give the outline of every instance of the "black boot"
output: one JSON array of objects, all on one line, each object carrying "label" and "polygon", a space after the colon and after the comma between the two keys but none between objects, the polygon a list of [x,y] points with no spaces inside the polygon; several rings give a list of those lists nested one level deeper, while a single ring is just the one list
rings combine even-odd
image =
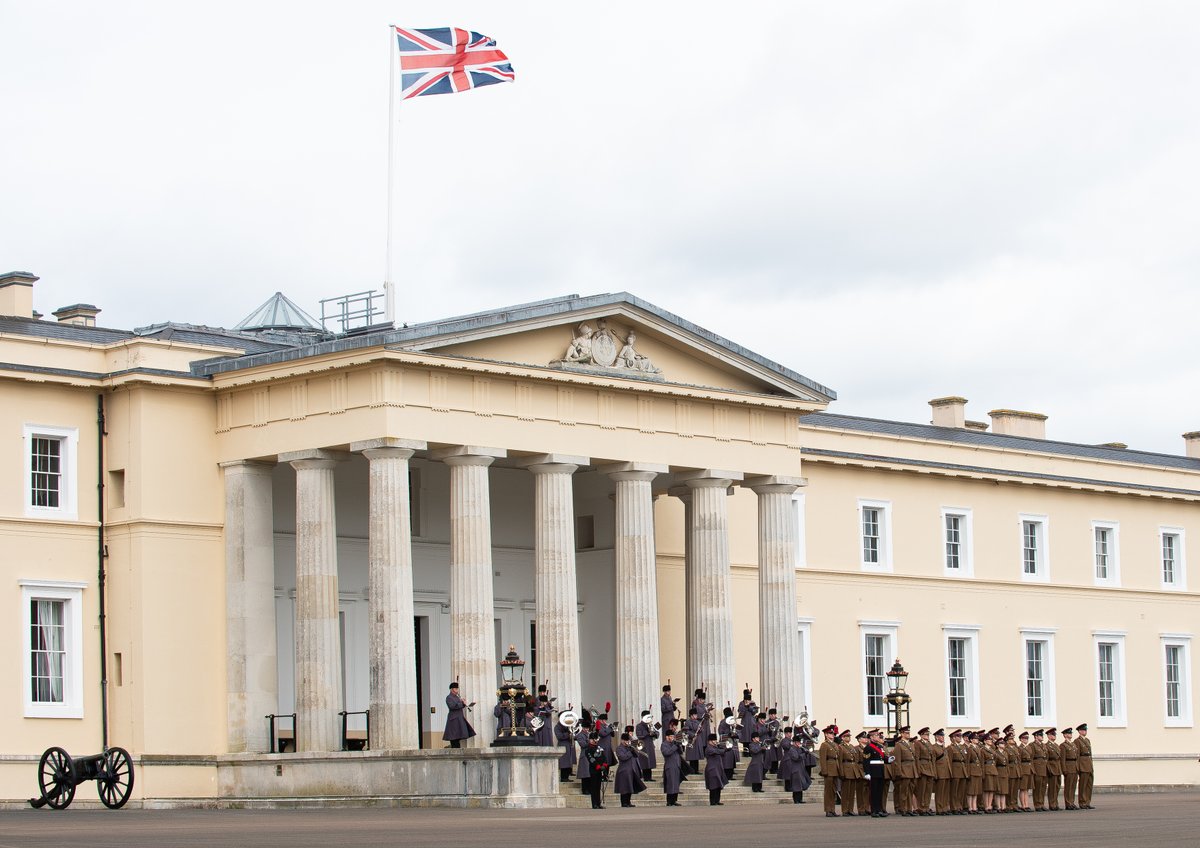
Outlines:
[{"label": "black boot", "polygon": [[632,793],[621,793],[620,798],[622,808],[623,807],[632,807],[631,798]]},{"label": "black boot", "polygon": [[677,801],[678,794],[667,794],[666,798],[667,800],[667,806],[680,806]]},{"label": "black boot", "polygon": [[785,786],[784,784],[785,791],[790,792],[792,791],[792,782],[790,779],[785,781]]},{"label": "black boot", "polygon": [[722,805],[722,802],[720,801],[721,791],[720,789],[715,789],[709,791],[709,802],[710,806],[717,805]]},{"label": "black boot", "polygon": [[756,793],[760,793],[764,791],[762,787],[762,782],[752,784],[752,791]]},{"label": "black boot", "polygon": [[587,777],[580,777],[580,787],[582,795],[590,795],[590,782],[591,778]]},{"label": "black boot", "polygon": [[643,781],[650,781],[652,778],[652,769],[643,769],[642,771]]},{"label": "black boot", "polygon": [[693,774],[700,774],[699,765],[699,760],[693,760],[689,762],[689,766]]},{"label": "black boot", "polygon": [[560,782],[569,782],[571,778],[571,768],[560,768]]}]

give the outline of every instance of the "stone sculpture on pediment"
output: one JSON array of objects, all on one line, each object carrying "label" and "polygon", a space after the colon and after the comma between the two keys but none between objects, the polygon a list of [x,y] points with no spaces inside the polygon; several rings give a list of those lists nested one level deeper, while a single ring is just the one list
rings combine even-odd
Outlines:
[{"label": "stone sculpture on pediment", "polygon": [[600,373],[623,374],[635,373],[639,376],[661,379],[662,370],[655,366],[650,358],[635,350],[636,333],[631,330],[627,332],[624,343],[620,343],[617,336],[610,330],[606,319],[598,319],[595,331],[588,322],[581,323],[573,330],[574,334],[562,359],[549,363],[557,366]]}]

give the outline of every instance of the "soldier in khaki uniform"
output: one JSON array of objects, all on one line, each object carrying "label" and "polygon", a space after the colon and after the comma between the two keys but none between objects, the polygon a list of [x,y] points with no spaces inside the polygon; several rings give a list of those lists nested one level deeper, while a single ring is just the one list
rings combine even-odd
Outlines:
[{"label": "soldier in khaki uniform", "polygon": [[933,733],[934,741],[932,745],[934,756],[935,775],[934,782],[934,794],[936,805],[936,814],[940,816],[950,815],[953,802],[951,787],[951,777],[949,753],[945,741],[945,734],[944,729],[940,728]]},{"label": "soldier in khaki uniform", "polygon": [[844,730],[839,739],[839,769],[841,777],[841,803],[843,816],[854,816],[859,794],[859,785],[864,779],[861,751],[851,742],[851,730]]},{"label": "soldier in khaki uniform", "polygon": [[856,744],[853,749],[855,753],[859,758],[858,765],[859,778],[857,780],[858,797],[857,801],[858,815],[866,815],[870,810],[870,782],[866,777],[866,770],[864,766],[864,759],[865,749],[868,743],[869,735],[867,731],[862,731],[855,738]]},{"label": "soldier in khaki uniform", "polygon": [[1078,753],[1079,782],[1078,787],[1078,808],[1083,809],[1095,809],[1091,804],[1091,800],[1094,777],[1094,771],[1092,755],[1092,744],[1088,736],[1088,725],[1084,723],[1079,725],[1076,729],[1079,735],[1075,743]]},{"label": "soldier in khaki uniform", "polygon": [[967,756],[967,749],[963,742],[962,730],[955,730],[951,735],[951,743],[947,750],[950,772],[951,812],[958,815],[965,814],[967,807],[967,787],[969,778]]},{"label": "soldier in khaki uniform", "polygon": [[1068,810],[1077,810],[1076,796],[1078,783],[1078,751],[1072,737],[1074,732],[1073,728],[1068,727],[1063,730],[1064,740],[1060,745],[1064,791],[1064,807]]},{"label": "soldier in khaki uniform", "polygon": [[1031,757],[1033,784],[1033,803],[1035,811],[1044,811],[1046,807],[1047,769],[1047,755],[1043,731],[1039,729],[1033,733],[1033,740],[1028,747]]},{"label": "soldier in khaki uniform", "polygon": [[1047,766],[1047,792],[1048,810],[1053,811],[1059,810],[1058,797],[1061,789],[1063,773],[1060,748],[1057,742],[1057,728],[1051,728],[1046,732],[1047,738],[1046,746]]},{"label": "soldier in khaki uniform", "polygon": [[1020,734],[1017,749],[1019,755],[1020,775],[1019,782],[1017,808],[1023,812],[1032,812],[1031,794],[1033,782],[1032,752],[1029,743],[1030,735],[1026,730]]},{"label": "soldier in khaki uniform", "polygon": [[913,793],[918,775],[916,752],[910,737],[910,727],[906,725],[900,729],[893,751],[895,759],[894,779],[895,807],[897,813],[903,816],[912,816],[917,814],[913,809]]},{"label": "soldier in khaki uniform", "polygon": [[930,740],[930,728],[924,727],[918,731],[918,737],[914,744],[914,749],[916,754],[918,775],[915,788],[916,806],[915,813],[924,816],[934,814],[930,807],[930,801],[936,776],[935,758],[933,746]]},{"label": "soldier in khaki uniform", "polygon": [[824,812],[827,817],[837,817],[836,806],[837,783],[840,776],[840,749],[836,741],[837,729],[836,725],[830,725],[822,729],[825,737],[818,750],[818,760],[820,773],[823,779],[824,789]]}]

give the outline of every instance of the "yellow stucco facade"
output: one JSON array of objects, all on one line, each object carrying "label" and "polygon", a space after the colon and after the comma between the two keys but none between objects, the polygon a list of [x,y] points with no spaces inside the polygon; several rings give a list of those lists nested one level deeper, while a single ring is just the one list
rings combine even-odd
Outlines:
[{"label": "yellow stucco facade", "polygon": [[[272,501],[267,506],[274,563],[278,678],[260,683],[278,691],[277,713],[293,713],[297,481],[283,455],[318,450],[340,459],[334,478],[342,639],[342,709],[367,705],[367,460],[351,446],[377,439],[413,440],[413,560],[421,740],[436,745],[443,718],[439,706],[451,668],[449,471],[440,457],[456,446],[486,446],[504,454],[490,467],[496,642],[537,649],[533,481],[524,465],[543,456],[572,458],[583,703],[604,702],[621,684],[615,648],[613,485],[606,469],[636,463],[663,469],[653,481],[658,671],[685,700],[691,689],[685,580],[688,532],[679,482],[701,473],[730,478],[727,533],[733,668],[727,687],[759,686],[765,635],[759,633],[759,495],[750,490],[753,479],[794,480],[795,621],[802,702],[779,707],[852,727],[882,725],[865,678],[864,653],[877,648],[909,668],[914,722],[933,727],[1092,725],[1099,784],[1194,784],[1200,739],[1193,722],[1195,662],[1190,646],[1200,611],[1195,578],[1187,582],[1187,542],[1200,539],[1200,461],[920,425],[891,426],[827,413],[833,392],[637,299],[625,295],[571,299],[404,331],[309,340],[181,327],[139,334],[54,324],[21,315],[0,319],[0,477],[0,594],[7,609],[0,673],[12,682],[0,705],[0,800],[33,795],[37,755],[53,744],[78,754],[99,752],[102,737],[98,589],[99,550],[106,550],[108,739],[131,750],[138,762],[137,798],[211,798],[218,794],[215,760],[230,748],[227,555],[228,493],[223,464],[267,463]],[[31,604],[41,597],[66,601],[65,657],[60,692],[31,685]],[[560,362],[581,321],[610,323],[618,340],[634,329],[638,353],[659,370],[641,372]],[[58,507],[32,509],[30,456],[39,438],[59,445]],[[1039,642],[1038,713],[1030,715],[1027,644]],[[1174,583],[1164,581],[1164,534],[1174,539]],[[1111,682],[1097,678],[1100,645],[1112,646]],[[947,514],[956,518],[955,568],[948,567]],[[1107,579],[1097,580],[1097,527],[1105,540]],[[1166,647],[1177,647],[1173,689],[1164,662]],[[101,469],[97,401],[106,416]],[[950,684],[950,651],[966,651]],[[864,533],[872,536],[876,562],[864,555]]]}]

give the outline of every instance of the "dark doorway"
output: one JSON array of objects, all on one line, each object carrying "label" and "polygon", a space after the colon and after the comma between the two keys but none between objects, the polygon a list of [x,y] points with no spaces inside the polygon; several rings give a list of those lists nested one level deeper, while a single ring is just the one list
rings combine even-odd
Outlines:
[{"label": "dark doorway", "polygon": [[419,728],[419,737],[418,744],[420,748],[425,748],[425,734],[428,723],[425,702],[424,670],[423,618],[418,616],[414,618],[415,670],[417,689],[417,712]]}]

